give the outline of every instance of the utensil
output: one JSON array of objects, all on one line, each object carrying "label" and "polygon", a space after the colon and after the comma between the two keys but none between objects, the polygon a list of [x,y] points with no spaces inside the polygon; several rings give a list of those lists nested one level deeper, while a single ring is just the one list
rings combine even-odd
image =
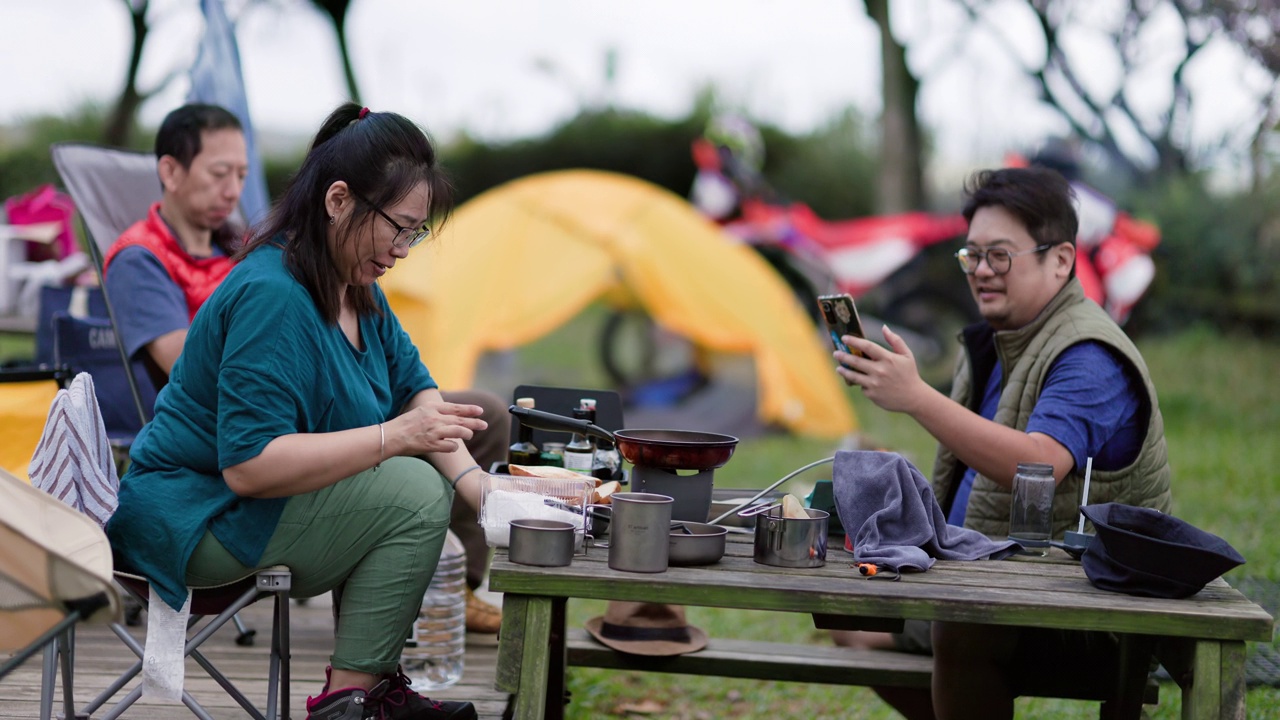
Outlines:
[{"label": "utensil", "polygon": [[827,547],[829,513],[807,507],[808,518],[789,518],[762,513],[756,515],[753,559],[756,563],[781,567],[804,568],[816,568],[824,565]]},{"label": "utensil", "polygon": [[[1078,559],[1091,542],[1094,536],[1083,531],[1086,519],[1083,511],[1081,511],[1077,531],[1067,531],[1064,535],[1064,539],[1060,547],[1074,558]],[[1089,487],[1093,457],[1087,457],[1084,480],[1081,503],[1081,508],[1088,504]]]},{"label": "utensil", "polygon": [[570,565],[574,552],[576,529],[572,523],[561,521],[537,519],[518,519],[510,521],[510,541],[508,558],[513,562],[526,565],[546,567],[558,567]]},{"label": "utensil", "polygon": [[[742,517],[750,516],[737,512],[749,506],[759,498],[772,491],[788,480],[807,470],[820,465],[833,462],[834,455],[808,464],[786,475],[744,502],[709,521],[709,524],[716,524],[733,514],[737,513]],[[756,511],[753,515],[763,511]]]},{"label": "utensil", "polygon": [[612,432],[586,421],[513,405],[508,410],[525,425],[539,430],[566,432],[577,432],[612,441],[626,460],[634,465],[659,469],[704,470],[721,467],[731,458],[739,441],[736,437],[724,434],[679,430],[643,429],[626,429]]},{"label": "utensil", "polygon": [[672,497],[647,493],[624,492],[612,494],[610,539],[608,546],[608,565],[611,569],[633,572],[658,573],[667,570],[669,553],[669,539],[673,501]]},{"label": "utensil", "polygon": [[669,536],[669,564],[673,566],[690,566],[714,564],[722,558],[725,552],[728,529],[724,527],[703,523],[682,522],[673,524]]}]

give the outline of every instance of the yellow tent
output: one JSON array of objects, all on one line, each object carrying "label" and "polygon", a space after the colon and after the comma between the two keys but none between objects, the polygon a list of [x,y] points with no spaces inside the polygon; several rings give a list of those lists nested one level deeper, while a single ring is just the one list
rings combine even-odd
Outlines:
[{"label": "yellow tent", "polygon": [[752,249],[731,240],[680,197],[638,178],[600,171],[570,170],[531,175],[488,191],[459,207],[440,235],[401,261],[381,282],[392,307],[438,381],[445,387],[469,387],[480,354],[530,343],[563,324],[605,293],[624,291],[636,299],[660,325],[714,351],[752,353],[757,371],[760,418],[802,434],[835,438],[855,429],[855,419],[828,352],[784,282]]}]

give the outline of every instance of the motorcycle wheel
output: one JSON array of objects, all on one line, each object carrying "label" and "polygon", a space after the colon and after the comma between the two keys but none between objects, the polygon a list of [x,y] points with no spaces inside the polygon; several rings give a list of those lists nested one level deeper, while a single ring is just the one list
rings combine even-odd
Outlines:
[{"label": "motorcycle wheel", "polygon": [[964,327],[980,319],[968,302],[929,288],[916,288],[888,303],[883,320],[893,329],[908,338],[908,343],[915,357],[920,376],[933,387],[945,393],[950,391],[956,361],[961,347],[956,337]]},{"label": "motorcycle wheel", "polygon": [[607,315],[600,333],[599,354],[605,374],[624,397],[628,396],[630,390],[650,382],[687,372],[694,365],[692,344],[684,338],[660,328],[647,313],[640,309],[614,311]]},{"label": "motorcycle wheel", "polygon": [[[613,310],[606,318],[600,332],[599,355],[604,372],[624,399],[631,398],[640,387],[670,380],[682,388],[676,392],[691,392],[702,385],[696,381],[703,371],[696,362],[696,351],[692,343],[683,337],[661,329],[643,309]],[[792,266],[789,258],[781,249],[762,246],[755,248],[779,274],[791,289],[798,303],[815,322],[819,322],[816,291],[803,273]]]}]

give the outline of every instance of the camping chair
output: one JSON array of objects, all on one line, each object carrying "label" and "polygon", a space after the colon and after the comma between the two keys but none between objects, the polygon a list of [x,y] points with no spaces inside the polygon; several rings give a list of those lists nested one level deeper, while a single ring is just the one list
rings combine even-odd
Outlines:
[{"label": "camping chair", "polygon": [[16,653],[0,666],[1,678],[42,649],[46,649],[40,718],[52,716],[56,654],[48,651],[51,645],[61,650],[65,717],[74,718],[72,687],[72,650],[75,623],[86,620],[119,620],[121,599],[111,581],[112,558],[106,536],[93,521],[8,473],[0,469],[0,653]]},{"label": "camping chair", "polygon": [[[135,222],[146,217],[151,205],[160,199],[162,193],[157,174],[155,157],[150,154],[77,143],[57,143],[50,147],[54,165],[79,210],[88,235],[88,246],[100,288],[104,288],[104,254],[121,234]],[[75,321],[68,319],[57,332],[65,334],[64,352],[60,361],[99,377],[103,396],[110,401],[104,414],[108,421],[108,431],[126,460],[133,422],[125,416],[121,401],[126,397],[131,398],[139,420],[138,428],[149,420],[157,387],[146,379],[147,375],[141,362],[131,363],[118,332],[110,334],[118,356],[114,365],[109,361],[110,351],[92,339],[101,323]],[[252,646],[256,630],[247,628],[237,615],[234,619],[238,632],[236,643],[242,646]],[[110,299],[103,290],[100,302],[109,328],[118,328]],[[92,316],[95,302],[91,297],[88,305]]]},{"label": "camping chair", "polygon": [[[288,615],[291,574],[287,567],[277,566],[255,572],[235,582],[220,586],[191,588],[191,613],[184,645],[184,657],[191,657],[255,720],[272,720],[278,716],[288,718],[289,651]],[[90,375],[82,373],[54,399],[31,470],[33,485],[74,503],[85,516],[104,522],[115,505],[115,476]],[[250,603],[269,596],[275,598],[266,711],[259,710],[200,650],[200,645]],[[113,622],[110,629],[139,659],[79,712],[83,716],[91,716],[141,673],[146,651],[121,623]],[[147,603],[150,592],[148,578],[116,569],[112,576],[126,592],[140,602]],[[101,716],[107,720],[118,717],[143,695],[141,684]],[[199,718],[209,718],[208,712],[185,690],[181,691],[182,702]],[[71,694],[68,661],[63,658],[64,694]],[[52,655],[69,655],[74,649],[60,645]],[[46,675],[45,695],[52,693],[52,677]],[[56,659],[46,659],[46,667],[56,664]],[[207,616],[214,616],[201,626],[199,622]]]},{"label": "camping chair", "polygon": [[[54,164],[69,193],[79,209],[89,237],[88,247],[100,287],[106,288],[103,278],[105,250],[133,223],[146,217],[149,207],[160,198],[161,192],[157,178],[154,157],[143,153],[71,143],[57,143],[50,148]],[[142,425],[149,419],[148,407],[144,402],[140,385],[132,372],[123,372]],[[131,364],[121,339],[113,333],[121,367],[130,368]],[[111,328],[117,327],[110,298],[103,292],[103,304]]]}]

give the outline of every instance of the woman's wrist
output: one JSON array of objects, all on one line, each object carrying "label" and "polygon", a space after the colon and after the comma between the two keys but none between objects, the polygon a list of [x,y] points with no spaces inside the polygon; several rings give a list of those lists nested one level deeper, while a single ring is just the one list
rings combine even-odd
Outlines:
[{"label": "woman's wrist", "polygon": [[464,478],[470,475],[475,475],[479,470],[481,475],[483,473],[482,469],[477,463],[463,469],[448,481],[455,488],[457,488],[459,482]]}]

